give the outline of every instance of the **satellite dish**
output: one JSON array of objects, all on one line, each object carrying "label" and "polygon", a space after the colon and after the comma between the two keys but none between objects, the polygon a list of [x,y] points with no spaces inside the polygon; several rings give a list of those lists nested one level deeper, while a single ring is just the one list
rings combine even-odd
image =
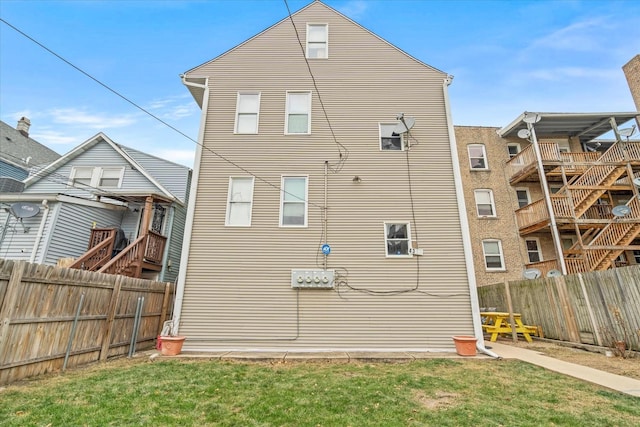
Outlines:
[{"label": "satellite dish", "polygon": [[546,275],[546,277],[558,277],[562,275],[561,271],[560,271],[556,269],[551,269],[553,270],[548,271]]},{"label": "satellite dish", "polygon": [[612,210],[613,215],[617,217],[623,217],[627,215],[631,212],[631,208],[625,205],[617,205],[619,206],[615,206]]},{"label": "satellite dish", "polygon": [[640,188],[640,177],[638,178],[634,178],[632,182],[633,182],[633,183],[636,187]]},{"label": "satellite dish", "polygon": [[531,132],[527,129],[522,129],[518,131],[517,136],[522,139],[527,139],[531,136]]},{"label": "satellite dish", "polygon": [[22,202],[11,204],[10,210],[11,214],[17,218],[28,218],[36,216],[40,211],[39,206],[36,204]]},{"label": "satellite dish", "polygon": [[526,269],[523,273],[524,278],[529,279],[535,279],[540,278],[542,274],[540,270],[536,268],[528,268],[530,269]]},{"label": "satellite dish", "polygon": [[634,124],[631,128],[619,129],[618,132],[620,135],[628,138],[634,134],[636,129],[636,127]]},{"label": "satellite dish", "polygon": [[407,132],[408,132],[408,130],[412,129],[415,124],[415,118],[402,116],[395,128],[393,132],[397,134],[401,134]]},{"label": "satellite dish", "polygon": [[530,123],[531,124],[536,123],[540,121],[541,117],[538,113],[533,113],[525,112],[522,120],[526,123]]}]

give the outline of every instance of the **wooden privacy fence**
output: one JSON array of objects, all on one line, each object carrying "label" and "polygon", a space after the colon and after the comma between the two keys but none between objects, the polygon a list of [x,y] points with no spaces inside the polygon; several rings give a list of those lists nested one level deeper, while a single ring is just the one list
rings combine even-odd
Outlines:
[{"label": "wooden privacy fence", "polygon": [[477,288],[481,307],[494,307],[499,311],[508,311],[509,303],[507,299],[510,295],[513,312],[521,313],[524,324],[541,326],[545,337],[576,343],[583,343],[609,347],[617,341],[624,341],[628,349],[640,350],[640,265],[635,266],[557,277],[515,281],[495,284]]},{"label": "wooden privacy fence", "polygon": [[[27,377],[64,368],[77,366],[129,353],[134,348],[151,348],[167,317],[172,296],[172,284],[72,269],[59,268],[0,259],[0,384],[6,384]],[[135,330],[138,330],[135,345],[131,346]]]}]

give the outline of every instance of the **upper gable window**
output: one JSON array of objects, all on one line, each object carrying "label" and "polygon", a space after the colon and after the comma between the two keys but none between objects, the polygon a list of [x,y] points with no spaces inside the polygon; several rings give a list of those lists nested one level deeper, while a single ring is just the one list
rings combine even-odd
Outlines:
[{"label": "upper gable window", "polygon": [[285,134],[311,134],[311,122],[310,118],[311,104],[311,92],[287,92],[286,109],[286,113]]},{"label": "upper gable window", "polygon": [[328,24],[307,24],[307,45],[306,54],[308,59],[324,59],[328,58]]},{"label": "upper gable window", "polygon": [[484,170],[488,169],[487,159],[485,147],[483,144],[474,144],[468,146],[468,151],[471,169],[480,170]]},{"label": "upper gable window", "polygon": [[379,124],[380,140],[380,150],[403,150],[403,140],[402,135],[398,134],[394,132],[398,124],[384,124]]},{"label": "upper gable window", "polygon": [[237,99],[236,117],[235,126],[235,133],[242,134],[257,134],[258,130],[260,103],[260,92],[238,92]]},{"label": "upper gable window", "polygon": [[73,167],[71,173],[69,186],[76,186],[76,184],[80,184],[86,186],[90,186],[91,184],[93,172],[94,167]]},{"label": "upper gable window", "polygon": [[[71,172],[69,184],[67,185],[81,188],[83,186],[87,186],[95,188],[120,188],[123,179],[124,171],[123,167],[108,168],[96,167],[73,167]],[[77,184],[82,184],[80,187]]]}]

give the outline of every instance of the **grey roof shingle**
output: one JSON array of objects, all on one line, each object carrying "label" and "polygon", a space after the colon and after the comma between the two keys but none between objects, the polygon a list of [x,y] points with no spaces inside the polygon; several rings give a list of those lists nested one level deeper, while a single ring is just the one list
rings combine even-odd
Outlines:
[{"label": "grey roof shingle", "polygon": [[[0,121],[0,159],[6,162],[22,168],[28,171],[32,166],[47,164],[52,162],[62,156],[31,138],[23,136],[19,131],[2,121]],[[25,159],[29,159],[28,164]]]}]

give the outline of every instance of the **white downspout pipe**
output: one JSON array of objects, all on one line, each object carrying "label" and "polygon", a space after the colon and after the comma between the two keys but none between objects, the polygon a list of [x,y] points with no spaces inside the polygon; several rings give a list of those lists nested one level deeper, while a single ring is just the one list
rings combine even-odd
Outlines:
[{"label": "white downspout pipe", "polygon": [[29,261],[30,263],[34,263],[37,254],[38,248],[41,242],[48,215],[50,208],[48,204],[48,200],[42,200],[42,205],[44,209],[43,215],[40,224],[34,243],[31,255]]},{"label": "white downspout pipe", "polygon": [[472,313],[472,319],[476,341],[476,347],[481,352],[495,358],[501,357],[485,347],[479,306],[479,302],[477,294],[475,274],[469,226],[466,210],[466,206],[464,197],[463,186],[454,127],[452,120],[448,90],[448,86],[452,83],[453,76],[447,76],[444,80],[443,89],[450,146],[459,217],[461,229],[469,289],[469,293]]},{"label": "white downspout pipe", "polygon": [[204,137],[209,99],[209,92],[208,77],[203,85],[187,81],[186,76],[182,75],[182,81],[185,86],[190,86],[204,89],[200,124],[196,149],[192,179],[190,190],[189,197],[181,257],[179,275],[178,273],[176,292],[173,312],[172,331],[176,335],[178,332],[185,289],[187,269],[192,236],[196,202],[196,194],[199,178],[202,153],[204,142]]}]

